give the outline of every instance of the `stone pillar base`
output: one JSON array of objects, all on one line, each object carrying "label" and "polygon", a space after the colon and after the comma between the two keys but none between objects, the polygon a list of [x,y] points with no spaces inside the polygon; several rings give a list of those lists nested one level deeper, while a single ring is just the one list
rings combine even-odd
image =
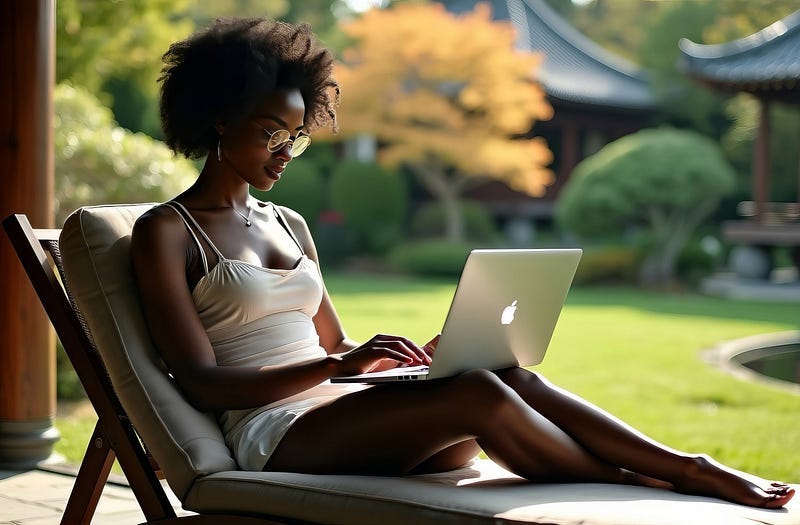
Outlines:
[{"label": "stone pillar base", "polygon": [[58,430],[53,427],[53,418],[19,421],[0,420],[0,469],[13,470],[25,470],[33,468],[40,462],[49,458],[53,452],[53,445],[60,437]]}]

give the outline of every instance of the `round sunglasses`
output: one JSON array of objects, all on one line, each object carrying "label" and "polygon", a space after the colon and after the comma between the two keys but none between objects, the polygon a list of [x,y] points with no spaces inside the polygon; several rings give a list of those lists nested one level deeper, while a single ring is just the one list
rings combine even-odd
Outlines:
[{"label": "round sunglasses", "polygon": [[256,124],[268,137],[267,147],[268,151],[274,153],[289,144],[291,145],[293,157],[298,157],[307,149],[311,142],[310,136],[303,134],[299,134],[292,138],[290,132],[284,129],[280,129],[275,131],[270,131]]}]

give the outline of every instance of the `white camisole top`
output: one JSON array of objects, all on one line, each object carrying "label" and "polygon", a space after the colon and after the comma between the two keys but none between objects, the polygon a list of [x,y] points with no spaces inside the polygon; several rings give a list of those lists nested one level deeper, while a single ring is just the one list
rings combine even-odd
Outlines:
[{"label": "white camisole top", "polygon": [[[300,244],[279,209],[269,202],[275,217],[299,247],[302,255],[293,269],[272,269],[225,257],[181,203],[172,201],[164,204],[178,213],[198,247],[205,273],[191,293],[199,316],[206,330],[219,366],[267,366],[295,364],[324,357],[327,353],[319,344],[319,338],[312,320],[321,302],[323,290],[321,275],[314,261],[306,256]],[[334,384],[326,381],[305,391],[262,407],[250,409],[224,411],[217,416],[226,441],[240,467],[245,470],[262,470],[268,459],[292,424],[307,411],[349,393],[369,387],[356,384]],[[218,258],[219,263],[209,270],[207,258],[195,231],[200,234]]]}]

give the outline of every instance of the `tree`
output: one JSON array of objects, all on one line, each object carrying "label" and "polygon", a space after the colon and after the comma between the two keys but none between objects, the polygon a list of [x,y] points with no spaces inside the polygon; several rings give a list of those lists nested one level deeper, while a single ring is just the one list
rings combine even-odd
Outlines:
[{"label": "tree", "polygon": [[664,120],[680,126],[687,126],[713,137],[718,138],[730,124],[724,112],[724,106],[727,95],[718,93],[696,83],[677,67],[680,55],[678,43],[681,38],[687,38],[694,41],[701,41],[705,29],[711,25],[717,16],[717,4],[704,2],[687,2],[671,2],[662,9],[658,16],[654,16],[645,21],[646,34],[639,49],[639,63],[649,71],[653,91],[660,101]]},{"label": "tree", "polygon": [[557,202],[556,217],[560,224],[573,232],[587,236],[623,230],[630,227],[643,228],[650,236],[649,245],[639,272],[640,281],[647,284],[668,282],[674,277],[676,260],[695,228],[716,209],[722,196],[734,187],[734,173],[717,144],[696,132],[664,128],[643,130],[614,141],[577,165]]},{"label": "tree", "polygon": [[343,35],[337,24],[337,16],[346,16],[351,12],[343,0],[304,0],[300,1],[280,0],[216,0],[212,2],[194,2],[189,9],[189,15],[198,26],[206,26],[212,23],[215,19],[234,16],[249,17],[268,17],[294,23],[304,22],[309,23],[317,36],[328,46],[338,50],[343,40]]},{"label": "tree", "polygon": [[82,205],[155,201],[163,201],[175,195],[187,187],[197,175],[194,165],[186,159],[175,157],[166,145],[140,133],[135,134],[117,126],[109,109],[103,106],[95,97],[84,90],[60,83],[56,88],[54,96],[55,110],[56,223],[61,224],[68,214]]},{"label": "tree", "polygon": [[552,111],[533,75],[542,57],[514,49],[514,34],[510,23],[491,22],[489,8],[481,3],[474,12],[457,17],[449,13],[440,5],[401,4],[389,9],[369,11],[343,28],[355,44],[345,50],[337,71],[343,95],[339,115],[344,137],[366,132],[376,137],[381,146],[377,161],[388,166],[404,165],[447,210],[447,239],[462,240],[464,229],[458,205],[459,196],[479,179],[493,178],[502,180],[515,189],[535,196],[542,194],[553,175],[545,166],[551,162],[551,154],[542,140],[520,138],[530,130],[535,120],[550,118]]},{"label": "tree", "polygon": [[161,66],[161,56],[172,42],[186,36],[195,26],[184,14],[189,0],[139,0],[110,2],[93,0],[57,0],[56,5],[56,69],[57,83],[65,82],[85,88],[114,110],[116,120],[129,129],[145,131],[153,136],[161,136],[157,104],[158,86],[156,82]]},{"label": "tree", "polygon": [[188,0],[141,0],[121,2],[100,2],[92,0],[59,0],[56,4],[56,28],[57,34],[56,63],[57,83],[68,81],[74,85],[79,85],[96,94],[101,91],[106,81],[113,77],[122,75],[134,79],[143,88],[155,94],[156,86],[155,81],[161,66],[161,56],[172,42],[187,35],[193,28],[192,22],[182,16],[189,4]]}]

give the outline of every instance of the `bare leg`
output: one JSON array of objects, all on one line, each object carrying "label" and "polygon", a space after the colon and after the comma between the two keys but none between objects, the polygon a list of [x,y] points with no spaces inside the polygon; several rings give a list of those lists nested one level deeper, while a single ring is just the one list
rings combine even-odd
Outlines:
[{"label": "bare leg", "polygon": [[765,482],[765,487],[760,487],[741,476],[734,471],[715,462],[708,457],[690,455],[667,447],[645,436],[621,421],[575,395],[553,385],[539,375],[520,368],[512,368],[496,372],[503,381],[510,386],[534,409],[555,424],[595,456],[611,464],[658,479],[670,482],[677,491],[691,494],[712,496],[747,505],[774,508],[782,506],[792,498],[795,491],[784,484],[772,484]]},{"label": "bare leg", "polygon": [[433,466],[455,468],[472,458],[476,450],[470,441],[476,439],[491,458],[514,472],[531,480],[554,481],[592,481],[622,483],[627,481],[626,473],[597,459],[556,426],[534,410],[493,374],[485,371],[473,371],[448,380],[427,382],[422,384],[386,385],[351,394],[312,411],[300,418],[287,433],[265,467],[266,470],[284,470],[315,473],[341,473],[399,475],[427,470]]}]

